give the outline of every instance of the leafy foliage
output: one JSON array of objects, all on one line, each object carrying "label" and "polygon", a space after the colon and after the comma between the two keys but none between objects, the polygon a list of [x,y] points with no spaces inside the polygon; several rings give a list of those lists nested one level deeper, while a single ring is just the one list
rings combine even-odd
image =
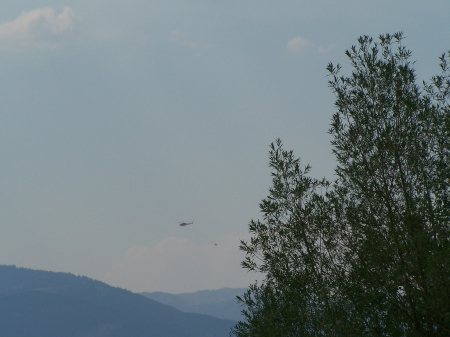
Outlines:
[{"label": "leafy foliage", "polygon": [[378,43],[368,36],[359,37],[357,46],[346,52],[353,68],[351,76],[340,76],[341,65],[328,64],[331,79],[328,84],[335,94],[337,111],[333,116],[330,131],[334,154],[337,160],[336,181],[316,180],[308,176],[310,167],[301,168],[300,161],[292,152],[284,150],[280,139],[270,146],[269,165],[272,170],[273,185],[260,205],[264,220],[250,222],[251,241],[241,243],[241,249],[247,253],[242,267],[266,274],[263,284],[253,284],[240,300],[244,307],[245,321],[239,322],[232,333],[238,337],[253,336],[448,336],[450,332],[450,243],[449,208],[450,160],[450,68],[445,54],[440,57],[442,73],[419,87],[409,52],[402,44],[402,33],[380,36]]}]

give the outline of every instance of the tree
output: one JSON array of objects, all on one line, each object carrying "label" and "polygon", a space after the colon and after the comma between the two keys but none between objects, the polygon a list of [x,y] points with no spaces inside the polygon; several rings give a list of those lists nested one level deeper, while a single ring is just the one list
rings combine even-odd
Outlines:
[{"label": "tree", "polygon": [[241,249],[247,254],[242,267],[266,274],[263,283],[251,285],[241,300],[245,320],[238,323],[231,333],[238,337],[257,336],[450,336],[450,69],[447,63],[450,52],[440,57],[441,74],[418,86],[410,52],[402,44],[402,33],[380,36],[378,43],[368,36],[359,37],[357,46],[346,52],[353,68],[351,76],[340,76],[341,65],[328,64],[330,78],[329,85],[336,97],[335,105],[338,111],[333,115],[330,131],[334,154],[337,160],[336,181],[318,180],[309,177],[310,167],[301,168],[300,161],[292,152],[284,150],[280,139],[270,146],[269,160],[273,181],[268,197],[260,203],[263,221],[251,221],[249,227],[252,236],[249,242],[241,241]]}]

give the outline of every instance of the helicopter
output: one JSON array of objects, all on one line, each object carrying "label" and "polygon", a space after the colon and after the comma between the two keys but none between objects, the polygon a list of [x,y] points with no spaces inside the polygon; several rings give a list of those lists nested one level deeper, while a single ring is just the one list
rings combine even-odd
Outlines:
[{"label": "helicopter", "polygon": [[179,222],[179,225],[184,227],[185,226],[190,225],[194,223],[194,221],[193,221],[189,223],[185,222]]},{"label": "helicopter", "polygon": [[[204,236],[204,235],[196,231],[192,228],[189,228],[193,231],[204,238],[205,239],[209,241],[215,245],[216,247],[217,245],[217,243],[211,240],[210,240]],[[190,225],[194,223],[194,221],[193,221],[189,223],[187,222],[178,222],[180,227],[181,225],[182,227]]]}]

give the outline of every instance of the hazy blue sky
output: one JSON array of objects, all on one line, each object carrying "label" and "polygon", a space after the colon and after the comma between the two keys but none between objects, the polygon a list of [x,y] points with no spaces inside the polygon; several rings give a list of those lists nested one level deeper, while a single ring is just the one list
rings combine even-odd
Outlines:
[{"label": "hazy blue sky", "polygon": [[[363,34],[374,36],[403,30],[406,36],[405,45],[412,49],[419,77],[426,80],[438,71],[438,56],[450,48],[449,0],[410,1],[313,0],[255,1],[151,0],[16,0],[2,3],[0,24],[0,264],[14,264],[24,267],[81,274],[135,291],[155,291],[182,292],[225,287],[244,287],[257,277],[244,271],[239,264],[243,256],[238,250],[239,239],[248,237],[247,222],[259,217],[258,205],[271,183],[267,161],[268,145],[278,137],[306,163],[313,165],[312,176],[332,178],[334,162],[327,132],[332,113],[334,97],[328,87],[325,67],[330,62],[343,64],[345,73],[351,70],[343,53]],[[193,229],[177,227],[177,221],[193,221]]]}]

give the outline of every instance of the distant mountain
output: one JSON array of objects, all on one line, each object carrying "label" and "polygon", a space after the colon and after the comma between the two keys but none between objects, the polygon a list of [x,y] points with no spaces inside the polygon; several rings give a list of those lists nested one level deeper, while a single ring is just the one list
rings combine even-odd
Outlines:
[{"label": "distant mountain", "polygon": [[123,289],[112,287],[104,283],[87,278],[66,273],[58,273],[26,269],[13,266],[0,266],[0,336],[29,337],[182,337],[224,337],[229,335],[230,328],[237,322],[191,313],[186,313]]},{"label": "distant mountain", "polygon": [[161,303],[166,304],[183,311],[208,315],[224,319],[228,319],[236,321],[244,319],[241,314],[242,307],[237,303],[236,296],[241,295],[247,290],[244,288],[224,288],[217,290],[205,290],[192,293],[173,294],[161,292],[144,292],[140,294],[146,297],[155,300]]}]

